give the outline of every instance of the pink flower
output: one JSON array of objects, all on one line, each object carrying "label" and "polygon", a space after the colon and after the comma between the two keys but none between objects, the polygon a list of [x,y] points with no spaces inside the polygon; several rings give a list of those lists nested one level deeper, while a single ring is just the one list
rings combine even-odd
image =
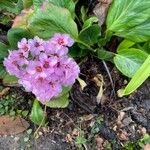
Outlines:
[{"label": "pink flower", "polygon": [[20,50],[16,51],[18,50],[13,50],[15,51],[9,51],[9,55],[8,58],[5,58],[3,63],[7,70],[11,75],[15,75],[15,76],[19,77],[21,72],[22,66],[28,64],[28,62],[26,58],[26,54],[25,56],[24,53]]},{"label": "pink flower", "polygon": [[35,35],[34,39],[30,39],[29,42],[29,43],[31,50],[32,55],[35,55],[33,56],[38,55],[40,54],[40,52],[44,51],[44,44],[43,46],[44,41],[38,37],[36,36]]},{"label": "pink flower", "polygon": [[56,66],[55,71],[57,74],[57,75],[61,75],[61,81],[64,86],[66,85],[68,86],[72,85],[75,81],[75,79],[77,79],[80,72],[79,66],[77,64],[72,58],[65,57],[61,59],[59,65],[60,66]]},{"label": "pink flower", "polygon": [[18,48],[24,51],[24,52],[28,52],[30,49],[30,47],[26,38],[24,38],[19,42],[18,43]]},{"label": "pink flower", "polygon": [[61,56],[67,55],[68,51],[68,48],[63,46],[63,47],[60,46],[55,43],[54,43],[50,40],[46,42],[45,45],[45,50],[48,55],[53,57],[54,56],[59,57],[63,57]]},{"label": "pink flower", "polygon": [[62,91],[62,87],[65,86],[70,86],[74,83],[80,72],[79,67],[75,61],[71,58],[67,56],[68,51],[68,47],[72,46],[73,42],[69,35],[65,34],[61,34],[57,33],[54,37],[47,41],[45,41],[37,37],[36,38],[27,40],[24,38],[19,42],[18,43],[18,50],[10,51],[9,52],[8,58],[5,58],[3,63],[6,68],[6,69],[11,75],[15,75],[19,80],[18,81],[25,89],[25,90],[33,93],[39,101],[45,102],[49,101],[49,100],[59,96]]},{"label": "pink flower", "polygon": [[19,77],[20,72],[20,68],[17,61],[13,59],[11,59],[5,58],[3,63],[6,68],[7,72],[11,75],[16,75],[14,76]]},{"label": "pink flower", "polygon": [[72,46],[74,42],[72,38],[67,34],[63,34],[58,33],[54,34],[54,37],[50,39],[51,42],[57,45],[59,45],[57,46],[61,48],[64,47],[71,47]]},{"label": "pink flower", "polygon": [[39,78],[33,82],[34,86],[33,90],[32,91],[37,97],[37,99],[44,102],[48,101],[52,98],[59,95],[60,94],[62,89],[61,90],[61,85],[58,83],[54,81],[51,82],[47,80],[42,78]]},{"label": "pink flower", "polygon": [[39,61],[31,61],[33,60],[29,61],[29,63],[26,69],[26,70],[29,74],[30,75],[36,79],[40,77],[45,78],[47,77],[46,73],[44,71],[43,64]]}]

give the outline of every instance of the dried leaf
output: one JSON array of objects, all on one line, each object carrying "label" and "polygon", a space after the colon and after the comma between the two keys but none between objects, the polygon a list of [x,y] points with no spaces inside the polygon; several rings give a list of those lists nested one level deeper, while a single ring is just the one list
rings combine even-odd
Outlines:
[{"label": "dried leaf", "polygon": [[120,125],[123,118],[124,118],[125,114],[125,112],[119,112],[119,114],[117,120],[117,124]]},{"label": "dried leaf", "polygon": [[99,24],[102,25],[105,21],[107,13],[107,11],[109,7],[110,3],[111,5],[112,0],[99,0],[99,2],[95,7],[93,11],[96,16],[97,16],[99,20]]},{"label": "dried leaf", "polygon": [[89,115],[85,115],[79,118],[81,121],[89,121],[93,119],[94,117],[94,115],[90,114]]},{"label": "dried leaf", "polygon": [[121,132],[117,134],[118,138],[122,141],[128,141],[129,140],[128,137],[128,133],[125,131],[121,131]]},{"label": "dried leaf", "polygon": [[104,80],[102,75],[101,74],[97,74],[93,79],[97,85],[98,86],[100,87],[99,90],[97,97],[96,97],[98,105],[99,103],[103,104],[102,100],[101,102],[103,95],[104,88],[103,90],[104,82]]},{"label": "dried leaf", "polygon": [[8,116],[1,116],[0,119],[0,135],[14,135],[20,133],[24,131],[29,127],[29,123],[25,120],[23,118],[17,117],[13,117],[6,115]]},{"label": "dried leaf", "polygon": [[65,141],[68,143],[72,142],[73,140],[70,134],[67,134],[65,138]]},{"label": "dried leaf", "polygon": [[97,135],[98,136],[95,136],[96,145],[98,150],[102,150],[103,149],[103,145],[104,141],[102,138]]},{"label": "dried leaf", "polygon": [[80,84],[82,90],[87,86],[86,82],[80,78],[77,79]]},{"label": "dried leaf", "polygon": [[144,150],[150,150],[150,144],[146,144],[144,148]]},{"label": "dried leaf", "polygon": [[7,88],[5,88],[1,91],[0,92],[0,97],[6,95],[7,95],[7,94],[10,89],[8,86]]},{"label": "dried leaf", "polygon": [[13,26],[13,28],[18,27],[25,27],[26,29],[27,24],[27,20],[30,15],[32,15],[33,11],[32,9],[26,9],[22,10],[21,14],[17,16],[16,17],[13,22],[12,28]]}]

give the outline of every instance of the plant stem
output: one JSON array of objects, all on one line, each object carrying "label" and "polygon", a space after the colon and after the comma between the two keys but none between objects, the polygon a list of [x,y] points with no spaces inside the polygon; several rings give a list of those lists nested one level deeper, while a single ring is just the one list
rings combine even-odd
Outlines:
[{"label": "plant stem", "polygon": [[81,44],[88,48],[90,51],[95,52],[95,49],[94,49],[87,44],[79,40],[76,40],[76,42]]}]

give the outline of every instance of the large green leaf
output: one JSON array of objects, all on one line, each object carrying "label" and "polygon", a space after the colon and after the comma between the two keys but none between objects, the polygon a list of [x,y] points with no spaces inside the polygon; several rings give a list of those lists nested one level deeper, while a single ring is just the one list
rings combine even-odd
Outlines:
[{"label": "large green leaf", "polygon": [[120,51],[118,50],[127,49],[131,47],[135,44],[133,41],[130,41],[125,39],[125,40],[122,41],[119,45],[117,49],[117,53],[118,52]]},{"label": "large green leaf", "polygon": [[107,51],[103,49],[97,49],[97,57],[102,60],[106,60],[110,61],[113,60],[113,59],[115,55],[113,52]]},{"label": "large green leaf", "polygon": [[[6,75],[6,72],[4,77],[3,75],[3,84],[7,86],[8,84],[9,86],[16,85],[18,83],[18,79],[14,76],[10,75],[7,73]],[[3,69],[3,71],[4,71],[4,70]]]},{"label": "large green leaf", "polygon": [[126,89],[122,89],[118,91],[119,96],[121,97],[125,95],[128,95],[137,89],[150,75],[150,54],[142,65],[137,71],[131,80],[125,88]]},{"label": "large green leaf", "polygon": [[13,13],[18,13],[18,11],[16,5],[17,7],[17,0],[16,2],[13,0],[0,0],[0,11],[3,11],[1,10],[6,11]]},{"label": "large green leaf", "polygon": [[82,28],[84,28],[82,29],[90,27],[93,23],[97,23],[98,22],[98,18],[96,16],[92,16],[94,17],[91,17],[85,21]]},{"label": "large green leaf", "polygon": [[16,48],[17,46],[17,42],[23,38],[31,38],[32,37],[31,33],[26,30],[27,29],[19,28],[13,28],[9,30],[7,34],[8,40],[11,46],[11,48]]},{"label": "large green leaf", "polygon": [[8,50],[8,46],[3,43],[0,42],[0,62],[4,60],[3,59],[7,56]]},{"label": "large green leaf", "polygon": [[117,53],[115,57],[114,58],[114,62],[116,66],[119,70],[120,71],[125,75],[129,77],[133,77],[133,76],[135,73],[140,67],[144,62],[148,56],[148,54],[138,49],[130,48],[131,49],[126,49],[120,50],[118,54]]},{"label": "large green leaf", "polygon": [[28,8],[32,6],[33,4],[33,0],[23,0],[23,4],[24,8]]},{"label": "large green leaf", "polygon": [[49,0],[49,2],[51,2],[56,5],[59,6],[66,8],[69,10],[73,17],[75,16],[75,4],[73,0]]},{"label": "large green leaf", "polygon": [[30,117],[32,122],[38,125],[44,125],[45,123],[46,118],[45,114],[38,101],[35,99],[33,105]]},{"label": "large green leaf", "polygon": [[146,41],[150,38],[150,1],[148,0],[142,0],[144,1],[138,0],[114,0],[109,10],[107,18],[107,23],[106,21],[107,27],[107,32],[115,32],[115,34],[129,39],[130,40],[137,42],[141,42]]},{"label": "large green leaf", "polygon": [[68,94],[70,90],[70,87],[63,87],[63,91],[62,92],[59,96],[58,98],[55,98],[51,100],[47,103],[42,103],[45,105],[52,108],[64,108],[68,106],[69,102],[68,98],[69,94]]},{"label": "large green leaf", "polygon": [[71,13],[65,8],[60,7],[52,4],[50,3],[48,3],[45,7],[45,9],[37,9],[34,13],[28,20],[28,26],[27,28],[34,34],[32,35],[37,35],[42,38],[47,39],[53,36],[54,33],[58,32],[63,33],[67,33],[71,35],[74,39],[77,39],[78,35],[78,31],[77,26],[73,19],[72,18]]},{"label": "large green leaf", "polygon": [[[33,4],[35,9],[36,9],[42,5],[42,4],[45,0],[33,0]],[[46,1],[46,2],[47,2],[48,1]]]},{"label": "large green leaf", "polygon": [[65,8],[67,8],[70,12],[72,15],[73,16],[75,16],[75,4],[73,0],[46,0],[48,1],[42,0],[33,0],[33,4],[35,8],[37,8],[43,5],[43,4],[46,5],[50,2],[55,5],[58,6]]},{"label": "large green leaf", "polygon": [[4,65],[0,65],[0,79],[3,79],[4,78],[6,74],[6,71],[3,66]]},{"label": "large green leaf", "polygon": [[97,43],[99,37],[101,33],[100,32],[100,28],[98,24],[95,24],[90,26],[86,28],[85,28],[82,30],[81,31],[79,35],[79,37],[80,41],[81,41],[87,44],[88,45],[92,45],[96,43]]}]

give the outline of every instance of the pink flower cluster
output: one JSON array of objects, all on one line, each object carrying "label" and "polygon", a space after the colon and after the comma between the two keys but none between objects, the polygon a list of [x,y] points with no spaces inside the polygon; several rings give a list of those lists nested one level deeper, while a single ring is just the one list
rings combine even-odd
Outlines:
[{"label": "pink flower cluster", "polygon": [[20,80],[18,80],[21,85],[28,91],[32,92],[37,98],[40,101],[46,102],[55,97],[59,96],[59,95],[62,91],[62,87],[65,86],[70,86],[74,83],[80,72],[79,67],[75,61],[71,58],[67,56],[68,51],[68,47],[72,46],[74,42],[68,34],[62,34],[56,33],[52,38],[47,41],[45,41],[36,36],[34,39],[30,39],[28,40],[24,38],[19,42],[18,43],[18,50],[9,51],[9,56],[5,59],[3,63],[10,75],[14,75]]}]

